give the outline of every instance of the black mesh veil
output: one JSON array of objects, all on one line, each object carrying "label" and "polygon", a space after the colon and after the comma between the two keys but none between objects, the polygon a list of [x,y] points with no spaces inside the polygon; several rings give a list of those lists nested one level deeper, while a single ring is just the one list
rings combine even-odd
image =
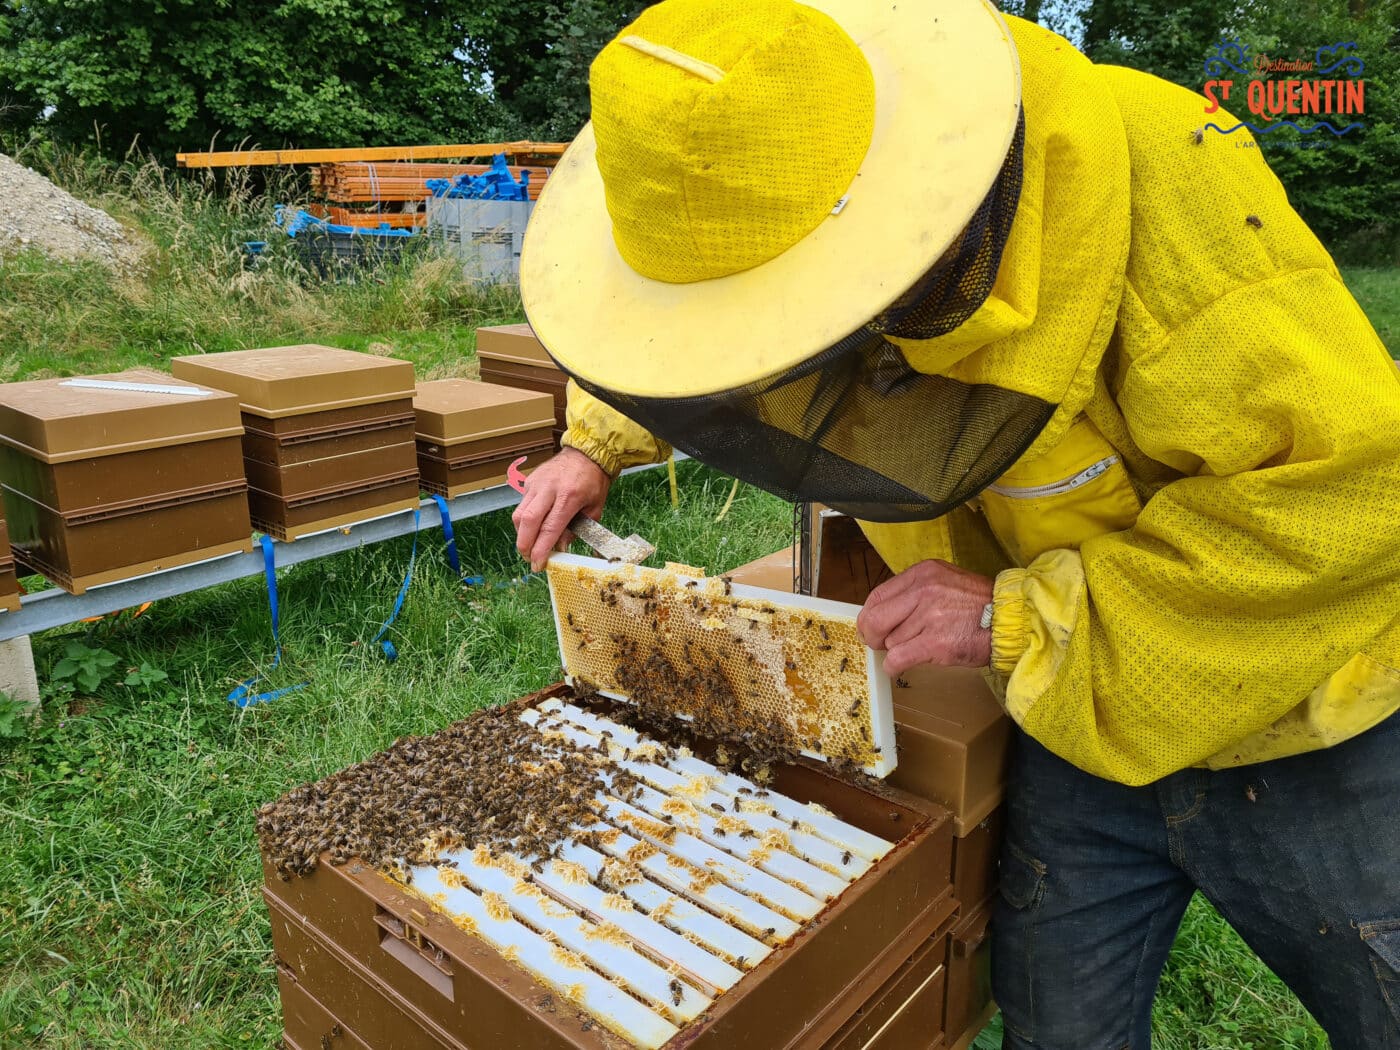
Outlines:
[{"label": "black mesh veil", "polygon": [[923,340],[949,332],[971,317],[989,296],[1013,221],[1021,189],[1024,128],[1020,122],[997,180],[956,242],[887,310],[852,334],[786,372],[738,389],[688,398],[632,397],[579,380],[580,386],[679,449],[709,465],[794,502],[820,502],[861,519],[886,523],[936,518],[971,498],[993,481],[1027,449],[1054,413],[1054,404],[993,385],[971,384],[916,371],[887,335]]}]

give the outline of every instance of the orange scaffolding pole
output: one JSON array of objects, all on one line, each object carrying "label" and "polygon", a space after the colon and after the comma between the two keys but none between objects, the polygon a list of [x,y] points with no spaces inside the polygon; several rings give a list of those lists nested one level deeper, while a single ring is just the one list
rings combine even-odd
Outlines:
[{"label": "orange scaffolding pole", "polygon": [[203,168],[311,164],[346,161],[407,161],[491,156],[498,153],[519,156],[560,156],[567,147],[568,143],[539,143],[527,141],[501,143],[432,145],[338,149],[248,150],[177,153],[176,160],[180,167]]}]

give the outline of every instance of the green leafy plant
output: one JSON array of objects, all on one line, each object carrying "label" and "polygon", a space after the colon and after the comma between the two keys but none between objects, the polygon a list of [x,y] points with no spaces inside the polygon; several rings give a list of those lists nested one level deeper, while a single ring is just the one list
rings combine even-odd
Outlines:
[{"label": "green leafy plant", "polygon": [[69,641],[65,647],[65,656],[53,667],[52,677],[60,681],[70,680],[84,692],[92,693],[114,674],[113,669],[118,662],[118,657],[106,649],[90,647],[78,641]]},{"label": "green leafy plant", "polygon": [[15,699],[0,691],[0,744],[24,739],[32,722],[32,705]]},{"label": "green leafy plant", "polygon": [[127,687],[148,692],[156,685],[167,680],[169,676],[166,672],[143,661],[138,668],[129,668],[126,676],[122,684]]}]

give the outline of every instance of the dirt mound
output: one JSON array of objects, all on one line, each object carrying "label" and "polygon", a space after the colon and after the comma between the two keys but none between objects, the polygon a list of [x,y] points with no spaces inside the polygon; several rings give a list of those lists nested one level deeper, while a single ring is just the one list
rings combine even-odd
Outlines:
[{"label": "dirt mound", "polygon": [[111,216],[78,200],[38,173],[0,153],[0,257],[32,247],[57,260],[69,261],[92,259],[119,273],[130,272],[138,267],[143,253],[140,244]]}]

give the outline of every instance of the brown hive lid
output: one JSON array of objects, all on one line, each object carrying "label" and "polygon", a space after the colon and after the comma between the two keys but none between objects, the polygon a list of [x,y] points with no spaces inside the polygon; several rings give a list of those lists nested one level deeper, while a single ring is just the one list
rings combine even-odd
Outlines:
[{"label": "brown hive lid", "polygon": [[245,412],[271,419],[413,397],[413,365],[409,362],[319,345],[308,344],[172,358],[172,374],[236,394]]},{"label": "brown hive lid", "polygon": [[441,445],[451,445],[505,435],[543,427],[552,427],[555,421],[553,399],[549,394],[454,378],[418,384],[414,398],[418,439]]},{"label": "brown hive lid", "polygon": [[237,398],[220,390],[183,381],[153,370],[136,369],[113,374],[28,381],[0,385],[0,440],[42,462],[52,464],[242,434]]},{"label": "brown hive lid", "polygon": [[493,360],[506,361],[555,369],[559,368],[537,338],[529,324],[521,323],[509,325],[478,328],[476,332],[476,346],[478,357]]}]

